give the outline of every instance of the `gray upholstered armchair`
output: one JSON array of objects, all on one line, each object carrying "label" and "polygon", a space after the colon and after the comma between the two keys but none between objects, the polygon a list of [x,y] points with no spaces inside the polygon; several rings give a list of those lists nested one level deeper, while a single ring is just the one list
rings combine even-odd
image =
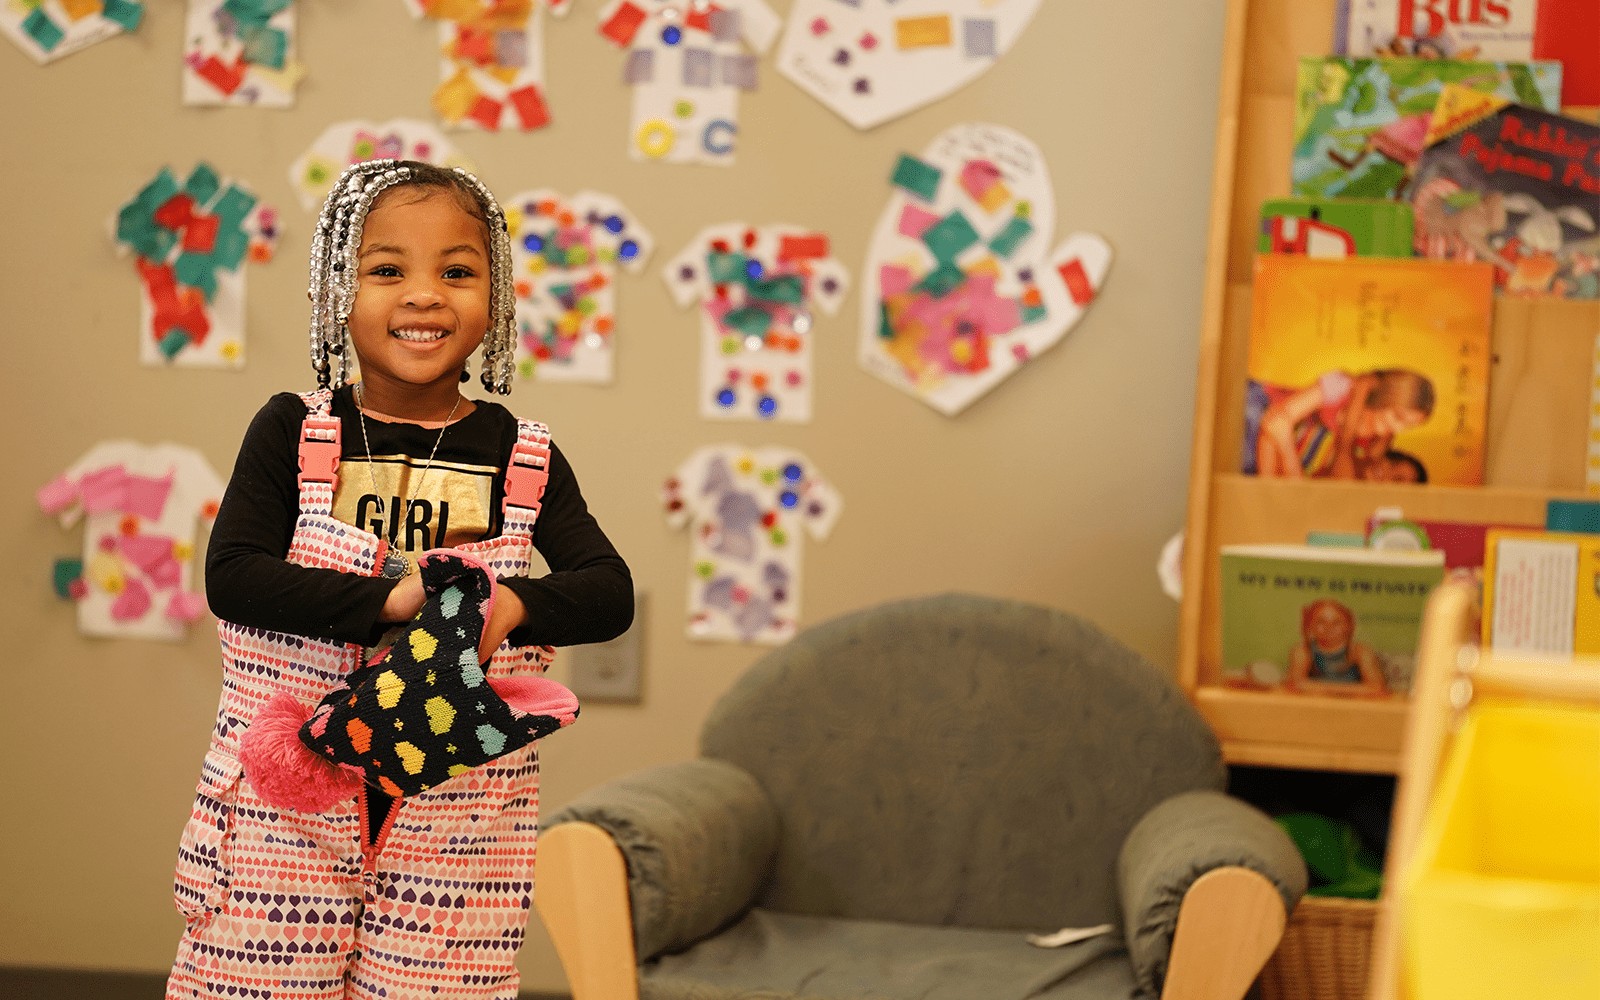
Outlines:
[{"label": "gray upholstered armchair", "polygon": [[[1307,876],[1293,845],[1263,814],[1224,795],[1219,744],[1171,681],[1139,656],[1072,614],[966,594],[884,604],[813,628],[759,661],[717,702],[701,734],[701,759],[649,769],[591,791],[549,819],[539,844],[537,902],[578,1000],[847,1000],[1082,1000],[1136,996],[1238,1000],[1275,946]],[[1051,950],[1027,944],[1025,933],[1106,924],[1114,931]]]}]

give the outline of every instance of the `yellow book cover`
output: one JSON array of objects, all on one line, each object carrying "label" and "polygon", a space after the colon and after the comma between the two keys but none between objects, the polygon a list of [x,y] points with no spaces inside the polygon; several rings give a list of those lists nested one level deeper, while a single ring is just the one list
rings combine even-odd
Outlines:
[{"label": "yellow book cover", "polygon": [[1483,596],[1482,645],[1503,653],[1566,656],[1600,656],[1600,534],[1506,529],[1491,529],[1486,535]]},{"label": "yellow book cover", "polygon": [[1274,254],[1258,258],[1255,266],[1241,471],[1253,475],[1470,485],[1482,483],[1492,315],[1493,270],[1491,264],[1379,258],[1318,259]]}]

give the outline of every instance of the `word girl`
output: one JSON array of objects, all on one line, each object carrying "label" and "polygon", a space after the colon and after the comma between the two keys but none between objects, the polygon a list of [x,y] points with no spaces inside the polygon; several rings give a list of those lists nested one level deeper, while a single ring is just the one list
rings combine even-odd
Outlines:
[{"label": "word girl", "polygon": [[[572,469],[543,426],[516,418],[500,404],[461,396],[468,357],[483,345],[482,383],[491,393],[509,393],[514,360],[511,256],[503,213],[490,192],[471,174],[408,161],[363,162],[345,170],[323,208],[311,252],[311,354],[321,390],[272,396],[247,430],[210,539],[206,576],[208,604],[218,616],[224,663],[222,699],[195,804],[180,845],[175,902],[187,921],[167,990],[167,998],[231,996],[326,998],[515,998],[519,984],[515,964],[533,892],[538,766],[531,745],[473,766],[448,765],[437,785],[397,799],[367,770],[398,766],[379,752],[449,754],[496,750],[483,727],[450,726],[474,711],[467,703],[393,722],[394,733],[350,730],[345,738],[368,759],[341,765],[360,788],[325,809],[293,808],[264,799],[239,760],[262,705],[287,698],[306,715],[333,690],[355,686],[385,664],[385,634],[412,629],[396,648],[431,670],[461,670],[469,685],[528,683],[547,667],[552,646],[605,641],[625,631],[634,606],[629,570],[588,510]],[[420,642],[415,622],[439,604],[423,587],[437,554],[416,562],[423,550],[443,547],[479,568],[489,610],[479,630],[444,629]],[[528,577],[532,548],[552,572]],[[402,692],[379,673],[380,702]],[[349,382],[352,353],[361,379]]]}]

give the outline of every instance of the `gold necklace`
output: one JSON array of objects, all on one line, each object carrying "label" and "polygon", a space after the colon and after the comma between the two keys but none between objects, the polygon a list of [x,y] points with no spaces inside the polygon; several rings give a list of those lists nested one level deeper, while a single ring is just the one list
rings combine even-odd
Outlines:
[{"label": "gold necklace", "polygon": [[[407,576],[412,570],[411,562],[395,550],[394,543],[397,539],[400,524],[409,522],[409,514],[417,494],[421,493],[438,448],[462,400],[462,396],[458,393],[455,403],[440,430],[411,498],[406,500],[401,517],[391,525],[392,538],[382,565],[381,576],[385,578],[398,579]],[[358,418],[361,427],[366,455],[369,478],[380,516],[384,512],[384,502],[378,491],[373,464],[369,438],[365,422],[362,385],[358,382],[353,389],[358,407]]]}]

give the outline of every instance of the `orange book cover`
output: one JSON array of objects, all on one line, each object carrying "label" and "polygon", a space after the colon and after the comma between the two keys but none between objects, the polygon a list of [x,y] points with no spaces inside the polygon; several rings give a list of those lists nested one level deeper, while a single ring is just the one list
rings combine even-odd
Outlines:
[{"label": "orange book cover", "polygon": [[1252,303],[1242,471],[1257,475],[1465,485],[1481,485],[1483,473],[1494,275],[1490,264],[1379,258],[1316,259],[1294,256],[1263,256],[1257,259]]}]

